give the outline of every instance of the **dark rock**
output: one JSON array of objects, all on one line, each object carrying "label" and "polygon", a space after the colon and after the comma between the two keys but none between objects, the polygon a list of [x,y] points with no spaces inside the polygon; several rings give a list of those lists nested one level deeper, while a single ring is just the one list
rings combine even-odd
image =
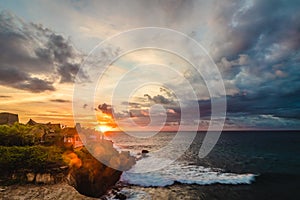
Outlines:
[{"label": "dark rock", "polygon": [[81,158],[81,164],[75,165],[72,166],[68,177],[69,184],[73,186],[78,192],[84,195],[92,197],[100,197],[106,193],[106,191],[110,189],[119,179],[122,173],[122,172],[111,168],[104,165],[87,153],[84,158]]},{"label": "dark rock", "polygon": [[125,195],[121,193],[117,193],[115,196],[116,199],[122,200],[126,200],[127,199],[126,195]]},{"label": "dark rock", "polygon": [[[85,166],[84,166],[77,170],[73,170],[70,174],[69,183],[71,185],[80,193],[87,196],[94,197],[100,197],[106,193],[119,179],[122,173],[121,171],[118,171],[111,168],[105,166],[101,166],[96,164],[91,170]],[[99,171],[97,169],[98,167]]]},{"label": "dark rock", "polygon": [[[123,170],[127,170],[131,168],[135,163],[134,157],[130,156],[128,152],[124,152],[120,153],[115,150],[112,145],[106,142],[102,142],[104,143],[97,144],[94,149],[88,149],[93,152],[92,156],[87,149],[83,148],[78,152],[74,153],[74,152],[69,153],[70,160],[69,164],[70,168],[69,174],[67,179],[70,185],[74,187],[78,192],[84,195],[98,198],[102,196],[118,182]],[[109,167],[102,163],[97,160],[96,158],[102,161],[104,160],[109,163]]]}]

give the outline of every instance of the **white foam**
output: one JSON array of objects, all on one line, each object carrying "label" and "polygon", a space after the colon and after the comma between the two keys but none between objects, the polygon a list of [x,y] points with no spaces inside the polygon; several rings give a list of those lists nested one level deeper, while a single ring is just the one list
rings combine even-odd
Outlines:
[{"label": "white foam", "polygon": [[134,157],[138,157],[138,153],[140,152],[136,151],[132,151],[131,149],[127,149],[119,147],[119,146],[114,143],[113,144],[114,149],[115,149],[120,153],[123,151],[128,151],[130,155]]},{"label": "white foam", "polygon": [[113,148],[117,150],[119,153],[123,151],[124,151],[121,147],[117,146],[114,142],[113,144]]},{"label": "white foam", "polygon": [[162,158],[155,156],[154,156],[150,153],[146,154],[146,155],[139,157],[138,162],[130,169],[130,173],[144,173],[151,172],[155,170],[159,170],[164,168],[167,166],[168,166],[173,163],[173,161],[166,158]]},{"label": "white foam", "polygon": [[[151,152],[147,154],[147,157],[143,157],[140,155],[140,150],[124,149],[119,146],[123,146],[121,142],[118,146],[114,144],[114,147],[120,151],[129,150],[131,155],[140,158],[137,162],[129,171],[123,172],[121,177],[121,181],[133,185],[137,185],[146,187],[155,186],[162,186],[160,187],[171,185],[177,182],[185,184],[193,184],[206,185],[219,183],[222,184],[250,184],[255,180],[256,174],[247,174],[225,173],[220,169],[216,169],[206,168],[202,166],[194,165],[190,165],[178,162],[173,162],[172,160],[168,160],[168,155],[162,155],[160,159],[158,156],[153,156]],[[158,169],[160,170],[152,171],[154,169]],[[131,142],[127,142],[126,145]],[[142,145],[148,145],[147,143]],[[146,172],[144,173],[138,173],[140,172]]]},{"label": "white foam", "polygon": [[189,165],[181,163],[176,162],[161,170],[144,173],[135,173],[136,166],[129,171],[123,173],[120,181],[133,185],[137,185],[146,187],[155,186],[166,186],[171,185],[177,182],[185,184],[190,184],[207,185],[219,183],[222,184],[251,184],[255,179],[256,175],[252,174],[247,174],[225,173],[220,171],[222,170],[206,168],[202,166],[193,165]]}]

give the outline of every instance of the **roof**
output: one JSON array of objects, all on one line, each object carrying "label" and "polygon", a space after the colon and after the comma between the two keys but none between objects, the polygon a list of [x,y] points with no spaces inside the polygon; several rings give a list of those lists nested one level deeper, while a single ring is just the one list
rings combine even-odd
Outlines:
[{"label": "roof", "polygon": [[38,124],[38,123],[31,119],[27,122],[27,125],[34,125]]},{"label": "roof", "polygon": [[64,128],[62,134],[63,132],[63,135],[73,136],[78,134],[77,130],[75,129],[77,128],[73,128],[67,127],[68,128]]}]

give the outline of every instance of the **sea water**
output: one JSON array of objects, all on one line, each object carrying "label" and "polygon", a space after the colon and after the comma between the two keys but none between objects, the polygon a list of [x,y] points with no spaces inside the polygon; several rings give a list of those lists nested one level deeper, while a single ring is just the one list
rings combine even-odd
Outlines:
[{"label": "sea water", "polygon": [[[163,155],[164,151],[160,152],[161,155],[158,160],[154,155],[169,144],[175,138],[177,132],[161,132],[152,137],[136,138],[121,132],[115,132],[107,135],[108,139],[113,140],[115,146],[121,150],[129,150],[133,156],[140,157],[140,152],[144,149],[150,151],[147,155],[138,160],[136,165],[130,170],[122,174],[121,181],[123,187],[121,191],[129,199],[211,199],[217,197],[216,199],[264,199],[269,197],[274,199],[287,198],[297,199],[299,193],[296,185],[300,183],[297,178],[300,177],[300,133],[296,131],[235,131],[231,132],[223,132],[218,142],[209,155],[201,159],[197,156],[205,135],[210,133],[198,132],[192,143],[185,150],[185,145],[181,148],[177,146],[173,151],[182,154],[179,158],[174,161],[171,154]],[[180,137],[180,143],[185,144],[184,137]],[[184,132],[185,136],[192,133]],[[144,170],[149,172],[137,173]],[[155,168],[159,168],[159,170],[150,170]],[[271,192],[275,189],[274,196]]]}]

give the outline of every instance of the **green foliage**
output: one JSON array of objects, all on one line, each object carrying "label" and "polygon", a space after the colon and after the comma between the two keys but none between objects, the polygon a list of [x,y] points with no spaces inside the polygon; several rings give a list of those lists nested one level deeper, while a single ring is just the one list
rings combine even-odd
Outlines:
[{"label": "green foliage", "polygon": [[23,170],[26,169],[34,171],[47,171],[51,167],[56,166],[60,166],[64,164],[62,158],[62,149],[54,146],[49,147],[41,146],[14,146],[8,147],[4,146],[0,146],[0,173],[4,174],[19,170]]},{"label": "green foliage", "polygon": [[61,129],[54,130],[54,132],[50,133],[49,128],[47,125],[39,124],[33,126],[16,123],[15,124],[11,126],[5,125],[0,125],[0,145],[5,146],[28,146],[37,145],[41,143],[42,140],[44,145],[52,145],[54,144],[61,145],[62,137],[60,134]]},{"label": "green foliage", "polygon": [[0,145],[8,146],[12,146],[14,145],[19,146],[32,145],[38,141],[37,135],[33,134],[32,131],[33,127],[17,123],[15,123],[15,124],[11,126],[5,125],[0,125]]},{"label": "green foliage", "polygon": [[63,145],[59,145],[62,140],[60,132],[60,129],[52,131],[47,125],[39,124],[33,126],[16,123],[12,126],[4,125],[0,125],[0,177],[8,176],[17,172],[21,173],[25,171],[40,172],[44,172],[63,165],[67,165],[63,161],[62,157],[63,151]]}]

